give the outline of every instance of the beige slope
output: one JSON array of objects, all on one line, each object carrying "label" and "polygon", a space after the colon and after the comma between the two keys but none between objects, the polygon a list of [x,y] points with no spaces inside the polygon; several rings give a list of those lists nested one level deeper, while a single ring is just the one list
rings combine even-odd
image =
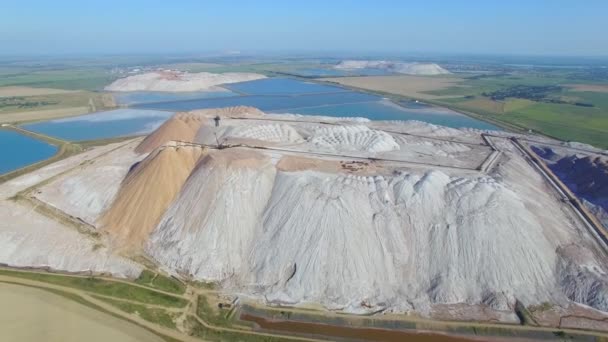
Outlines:
[{"label": "beige slope", "polygon": [[174,141],[193,142],[196,135],[199,129],[208,122],[217,116],[222,118],[229,117],[255,117],[265,115],[258,109],[253,107],[243,106],[236,106],[232,107],[206,109],[176,114],[168,120],[156,130],[145,138],[139,146],[134,150],[138,153],[148,153],[170,141]]},{"label": "beige slope", "polygon": [[192,142],[198,130],[203,123],[204,118],[199,115],[188,113],[177,113],[152,133],[145,138],[135,150],[138,153],[148,153],[170,141],[179,141]]},{"label": "beige slope", "polygon": [[110,234],[118,245],[138,249],[147,238],[179,191],[200,157],[205,152],[202,147],[188,146],[167,145],[156,150],[136,167],[125,179],[113,205],[103,216],[101,220],[102,228]]}]

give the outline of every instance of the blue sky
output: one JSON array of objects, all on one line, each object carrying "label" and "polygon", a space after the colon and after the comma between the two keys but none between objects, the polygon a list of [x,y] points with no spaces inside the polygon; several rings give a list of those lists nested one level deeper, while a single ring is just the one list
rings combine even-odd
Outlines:
[{"label": "blue sky", "polygon": [[459,0],[391,1],[387,0],[351,1],[334,0],[270,1],[265,0],[245,1],[128,0],[32,1],[3,0],[0,9],[0,54],[129,53],[179,53],[235,50],[255,52],[274,51],[413,53],[449,53],[539,55],[608,55],[608,0],[508,0],[465,1]]}]

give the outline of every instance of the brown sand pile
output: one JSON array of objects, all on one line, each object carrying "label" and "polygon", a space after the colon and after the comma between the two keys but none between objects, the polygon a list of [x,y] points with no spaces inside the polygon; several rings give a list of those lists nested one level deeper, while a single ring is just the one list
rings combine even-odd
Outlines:
[{"label": "brown sand pile", "polygon": [[198,110],[189,112],[177,113],[152,133],[145,138],[142,142],[135,150],[138,153],[148,153],[170,141],[174,141],[193,142],[197,132],[205,122],[212,119],[217,116],[224,117],[255,117],[262,116],[265,114],[257,108],[245,106],[236,106],[232,107],[218,108]]},{"label": "brown sand pile", "polygon": [[202,126],[204,118],[200,115],[189,113],[177,113],[152,133],[145,138],[135,150],[138,153],[148,153],[170,141],[178,141],[193,142],[195,136],[200,127]]},{"label": "brown sand pile", "polygon": [[119,246],[140,248],[151,232],[158,223],[167,208],[176,196],[199,159],[204,152],[204,148],[193,146],[164,146],[154,151],[127,175],[117,196],[112,206],[101,218],[101,228],[108,232]]},{"label": "brown sand pile", "polygon": [[181,80],[182,78],[182,73],[176,71],[168,70],[163,70],[156,73],[158,74],[165,80]]},{"label": "brown sand pile", "polygon": [[382,173],[382,168],[374,163],[367,161],[352,161],[330,160],[287,155],[281,158],[277,164],[277,169],[281,171],[289,172],[309,170],[331,173],[344,173],[364,175],[376,175]]}]

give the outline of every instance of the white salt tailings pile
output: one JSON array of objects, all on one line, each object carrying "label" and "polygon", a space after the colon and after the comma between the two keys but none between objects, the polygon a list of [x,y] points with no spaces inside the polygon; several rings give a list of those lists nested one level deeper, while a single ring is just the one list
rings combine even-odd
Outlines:
[{"label": "white salt tailings pile", "polygon": [[350,70],[364,69],[368,68],[385,70],[397,73],[412,75],[431,75],[450,74],[449,71],[434,63],[411,63],[387,61],[352,60],[345,60],[334,66],[335,69]]},{"label": "white salt tailings pile", "polygon": [[131,76],[117,80],[104,88],[108,91],[117,91],[121,92],[130,91],[150,91],[173,92],[212,91],[226,91],[218,85],[242,82],[266,78],[264,75],[251,73],[224,73],[220,74],[204,72],[198,73],[191,73],[175,71],[157,71]]},{"label": "white salt tailings pile", "polygon": [[184,186],[178,198],[168,210],[147,244],[147,252],[171,270],[177,270],[192,275],[196,278],[218,281],[237,276],[248,267],[250,247],[258,238],[256,228],[258,221],[270,194],[275,170],[269,158],[255,152],[232,150],[211,153],[202,159]]}]

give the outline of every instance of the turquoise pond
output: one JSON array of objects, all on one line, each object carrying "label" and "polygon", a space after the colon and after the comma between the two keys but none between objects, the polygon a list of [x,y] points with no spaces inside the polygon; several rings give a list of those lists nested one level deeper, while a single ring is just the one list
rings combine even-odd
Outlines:
[{"label": "turquoise pond", "polygon": [[[158,127],[175,112],[199,109],[242,105],[253,106],[267,112],[340,117],[364,117],[373,120],[417,120],[457,128],[465,127],[492,130],[500,128],[449,110],[409,101],[405,101],[397,105],[379,96],[349,90],[341,87],[304,81],[296,79],[280,77],[226,85],[227,91],[223,92],[168,93],[146,92],[115,93],[118,102],[130,108],[102,112],[67,118],[22,125],[24,129],[70,141],[82,141],[148,134]],[[10,154],[1,155],[0,174],[50,157],[57,151],[55,147],[12,131],[2,130],[0,134],[0,142]]]},{"label": "turquoise pond", "polygon": [[222,97],[238,96],[239,95],[227,90],[226,91],[212,92],[186,92],[182,93],[160,92],[132,92],[114,93],[112,94],[119,105],[132,105],[146,103],[180,101],[196,99]]},{"label": "turquoise pond", "polygon": [[317,83],[285,78],[277,77],[251,81],[224,85],[225,88],[247,95],[300,95],[326,93],[344,92],[348,90],[341,87],[326,85]]},{"label": "turquoise pond", "polygon": [[0,148],[3,152],[0,156],[0,175],[26,166],[49,158],[57,152],[57,147],[11,130],[0,129]]},{"label": "turquoise pond", "polygon": [[472,128],[486,130],[499,130],[496,126],[447,110],[441,110],[433,107],[427,108],[404,108],[391,103],[387,101],[373,101],[375,102],[354,103],[301,108],[290,109],[288,113],[293,113],[307,115],[317,115],[337,117],[364,117],[374,120],[417,120],[439,125],[457,128]]},{"label": "turquoise pond", "polygon": [[147,110],[127,109],[119,109],[111,111],[101,112],[74,117],[30,124],[22,125],[21,127],[28,130],[70,141],[78,141],[93,140],[135,135],[148,134],[157,128],[173,114],[172,112]]},{"label": "turquoise pond", "polygon": [[213,108],[244,105],[256,107],[263,111],[286,110],[293,108],[306,107],[325,105],[362,102],[366,102],[379,100],[380,98],[376,96],[362,93],[347,91],[333,93],[324,93],[301,95],[252,95],[232,97],[190,100],[174,102],[164,102],[134,105],[133,108],[172,111],[188,111],[196,109]]},{"label": "turquoise pond", "polygon": [[323,68],[310,68],[308,69],[299,69],[291,72],[291,74],[304,77],[333,77],[356,76],[380,76],[391,75],[395,74],[389,71],[381,69],[369,68],[353,69],[347,70],[343,69]]}]

